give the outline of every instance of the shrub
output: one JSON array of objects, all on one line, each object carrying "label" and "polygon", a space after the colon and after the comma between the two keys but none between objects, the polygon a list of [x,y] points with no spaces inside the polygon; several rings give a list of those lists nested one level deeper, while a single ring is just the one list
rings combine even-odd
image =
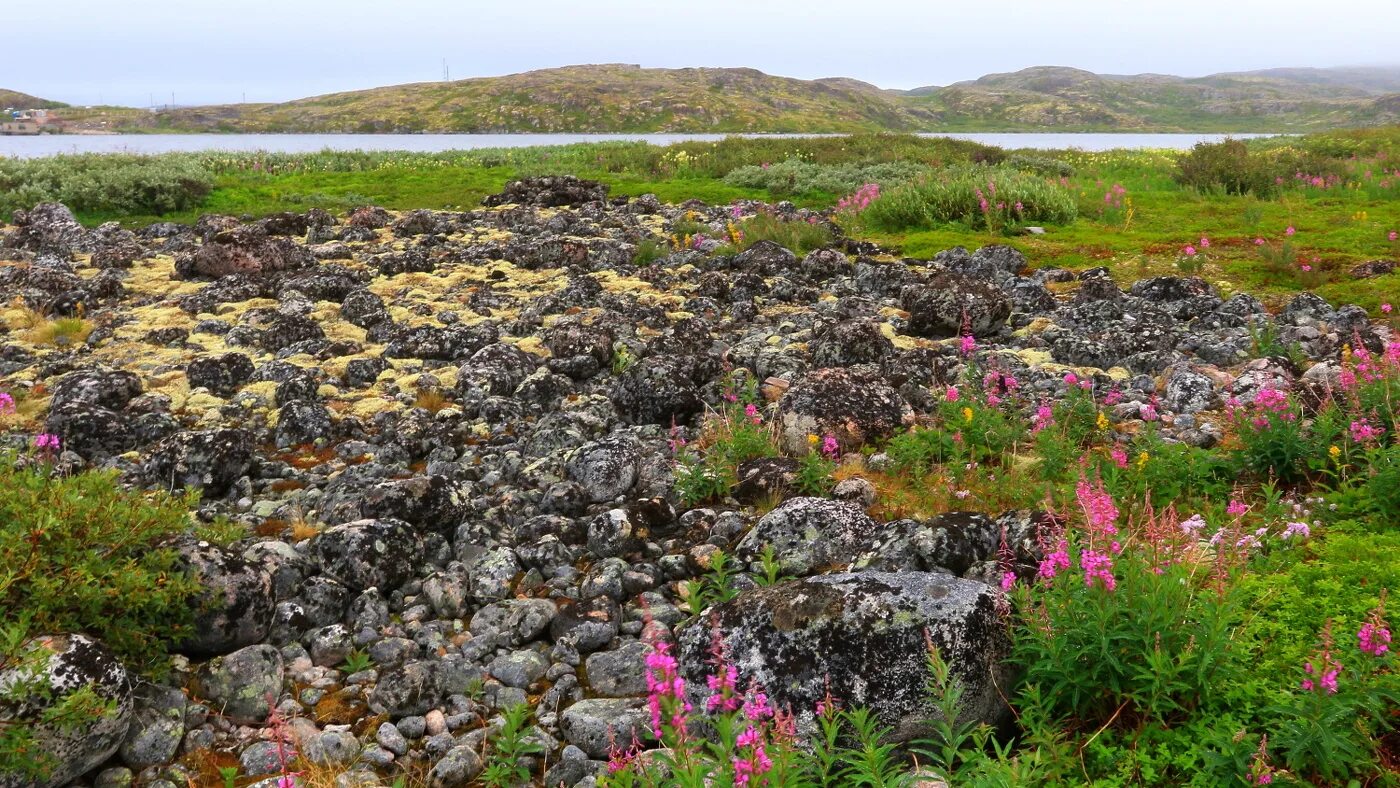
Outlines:
[{"label": "shrub", "polygon": [[1010,168],[1047,178],[1072,177],[1075,171],[1074,167],[1067,162],[1057,159],[1040,156],[1034,156],[1022,154],[1018,154],[1008,157],[1005,163]]},{"label": "shrub", "polygon": [[835,194],[849,193],[865,183],[876,183],[886,187],[912,180],[929,172],[927,167],[911,162],[893,162],[870,164],[847,163],[830,165],[823,165],[797,159],[789,159],[767,166],[743,166],[724,176],[724,182],[733,186],[765,189],[774,196],[790,196],[816,192]]},{"label": "shrub", "polygon": [[1056,183],[1006,167],[969,166],[952,168],[887,191],[861,215],[865,224],[873,229],[895,231],[932,227],[956,222],[995,232],[1026,224],[1068,224],[1077,217],[1076,201],[1070,192]]},{"label": "shrub", "polygon": [[1228,194],[1268,197],[1277,194],[1283,185],[1293,183],[1300,174],[1319,179],[1341,175],[1341,163],[1317,154],[1287,146],[1253,153],[1244,141],[1228,139],[1217,143],[1200,142],[1178,160],[1177,182],[1201,192],[1221,192]]},{"label": "shrub", "polygon": [[762,212],[744,221],[739,229],[737,249],[744,250],[763,240],[772,241],[802,256],[811,251],[828,246],[833,242],[830,225],[816,221],[789,220],[768,212]]},{"label": "shrub", "polygon": [[191,601],[199,591],[198,583],[179,569],[176,551],[164,544],[191,529],[188,512],[193,500],[161,494],[143,495],[121,489],[112,474],[92,472],[59,478],[31,458],[19,463],[14,455],[0,456],[0,618],[11,631],[22,628],[24,636],[48,632],[83,632],[98,638],[129,665],[142,669],[160,669],[169,643],[185,635],[193,619]]},{"label": "shrub", "polygon": [[103,154],[80,154],[31,159],[0,159],[0,212],[5,214],[46,201],[60,201],[76,212],[147,215],[155,215],[197,207],[213,188],[213,176],[195,157],[180,155],[150,156]]}]

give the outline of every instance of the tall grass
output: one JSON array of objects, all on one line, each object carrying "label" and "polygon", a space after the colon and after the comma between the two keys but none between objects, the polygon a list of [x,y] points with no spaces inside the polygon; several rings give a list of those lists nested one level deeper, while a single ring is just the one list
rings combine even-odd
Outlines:
[{"label": "tall grass", "polygon": [[946,224],[959,223],[975,228],[999,231],[1026,224],[1068,224],[1077,217],[1076,200],[1071,192],[1056,182],[1005,167],[970,166],[950,169],[887,191],[861,214],[861,221],[869,227],[883,232],[931,228]]}]

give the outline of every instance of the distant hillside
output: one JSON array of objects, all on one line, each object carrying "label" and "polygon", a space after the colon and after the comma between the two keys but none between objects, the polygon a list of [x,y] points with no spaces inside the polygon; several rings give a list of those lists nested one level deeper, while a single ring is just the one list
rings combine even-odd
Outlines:
[{"label": "distant hillside", "polygon": [[0,109],[6,108],[23,109],[53,109],[62,108],[70,106],[60,102],[50,101],[16,91],[4,89],[0,89]]},{"label": "distant hillside", "polygon": [[274,105],[235,105],[189,108],[160,113],[149,119],[149,125],[208,130],[376,132],[742,132],[746,131],[829,132],[916,128],[921,124],[905,107],[874,86],[848,79],[802,80],[768,75],[752,69],[691,68],[685,69],[647,69],[623,65],[595,65],[542,70],[507,76],[403,85],[315,97]]},{"label": "distant hillside", "polygon": [[1186,78],[1164,75],[1103,75],[1066,67],[1037,67],[946,86],[894,92],[849,78],[805,80],[773,76],[747,68],[648,69],[617,64],[563,67],[495,77],[402,85],[313,97],[279,104],[240,104],[103,114],[107,127],[133,131],[295,132],[841,132],[877,130],[906,131],[1155,131],[1288,132],[1400,122],[1400,68],[1277,69]]},{"label": "distant hillside", "polygon": [[994,74],[940,88],[925,88],[909,92],[907,100],[946,127],[1057,128],[1120,131],[1293,131],[1394,122],[1398,119],[1384,94],[1391,85],[1400,94],[1400,69],[1339,70],[1334,76],[1329,70],[1303,69],[1215,75],[1193,78],[1146,74],[1129,76],[1105,75],[1065,67],[1039,67],[1006,74]]}]

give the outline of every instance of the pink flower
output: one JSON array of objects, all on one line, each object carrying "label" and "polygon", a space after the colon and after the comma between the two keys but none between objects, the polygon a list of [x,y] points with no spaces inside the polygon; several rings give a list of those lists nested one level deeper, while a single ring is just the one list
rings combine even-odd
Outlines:
[{"label": "pink flower", "polygon": [[1038,577],[1048,580],[1053,578],[1061,571],[1066,570],[1070,567],[1067,540],[1061,538],[1053,552],[1047,554],[1040,564],[1038,571]]},{"label": "pink flower", "polygon": [[960,394],[956,386],[948,386],[945,392],[945,400],[949,402],[956,402],[960,399]]},{"label": "pink flower", "polygon": [[1076,385],[1078,381],[1077,375],[1073,372],[1067,372],[1063,378],[1064,384],[1071,386]]},{"label": "pink flower", "polygon": [[1265,244],[1265,240],[1261,237],[1257,237],[1254,241],[1255,246],[1261,246]]},{"label": "pink flower", "polygon": [[1194,257],[1197,253],[1197,249],[1193,246],[1188,244],[1184,247],[1183,252],[1185,256],[1190,257]]},{"label": "pink flower", "polygon": [[1139,409],[1139,414],[1142,420],[1150,422],[1156,421],[1158,418],[1158,414],[1156,410],[1155,405],[1151,403],[1143,404]]},{"label": "pink flower", "polygon": [[1284,530],[1280,535],[1280,539],[1287,541],[1296,537],[1300,537],[1306,540],[1310,535],[1310,529],[1307,523],[1298,521],[1288,523]]},{"label": "pink flower", "polygon": [[755,425],[762,423],[762,418],[759,414],[755,405],[751,403],[745,405],[745,414],[751,421]]},{"label": "pink flower", "polygon": [[1400,238],[1400,233],[1396,233],[1398,232],[1393,230],[1388,233],[1388,240],[1393,242]]},{"label": "pink flower", "polygon": [[1112,573],[1113,567],[1112,558],[1108,555],[1087,549],[1080,552],[1080,563],[1086,587],[1092,587],[1094,580],[1098,580],[1106,590],[1113,591],[1116,587],[1116,580]]},{"label": "pink flower", "polygon": [[1238,500],[1232,499],[1227,507],[1227,512],[1230,516],[1238,518],[1248,512],[1249,508],[1246,504]]},{"label": "pink flower", "polygon": [[[1380,311],[1385,314],[1390,314],[1392,311],[1392,306],[1389,302],[1380,304]],[[13,404],[11,400],[11,407],[13,407]]]},{"label": "pink flower", "polygon": [[1014,571],[1004,571],[1001,577],[1000,586],[1003,591],[1009,591],[1014,585],[1017,579]]},{"label": "pink flower", "polygon": [[1128,468],[1128,458],[1126,452],[1120,447],[1115,446],[1110,453],[1111,458],[1116,466],[1122,469]]},{"label": "pink flower", "polygon": [[1350,434],[1353,441],[1359,444],[1367,444],[1379,438],[1385,431],[1383,427],[1371,425],[1368,419],[1363,418],[1353,421],[1350,425]]},{"label": "pink flower", "polygon": [[840,448],[837,440],[834,435],[828,433],[824,437],[822,445],[822,451],[825,456],[830,459],[834,459],[838,456]]},{"label": "pink flower", "polygon": [[4,413],[13,412],[16,408],[15,402],[12,396],[6,392],[0,392],[0,413]]},{"label": "pink flower", "polygon": [[1038,433],[1051,425],[1054,421],[1052,407],[1047,403],[1043,403],[1039,405],[1033,418],[1032,429],[1032,434]]},{"label": "pink flower", "polygon": [[1208,237],[1202,236],[1200,239],[1199,244],[1201,248],[1210,248],[1210,242]]},{"label": "pink flower", "polygon": [[976,349],[976,342],[974,338],[971,334],[964,334],[961,339],[960,344],[960,351],[963,356],[968,356]]},{"label": "pink flower", "polygon": [[1357,633],[1360,651],[1377,657],[1388,651],[1388,647],[1391,640],[1391,634],[1388,628],[1379,626],[1368,620]]},{"label": "pink flower", "polygon": [[1308,264],[1302,264],[1300,267],[1303,272],[1309,272],[1312,270],[1312,266]]},{"label": "pink flower", "polygon": [[1292,225],[1289,225],[1285,231],[1285,235],[1290,237],[1294,235],[1296,231]]},{"label": "pink flower", "polygon": [[37,449],[57,452],[60,447],[60,440],[58,436],[50,433],[42,433],[35,436],[34,441],[34,447]]}]

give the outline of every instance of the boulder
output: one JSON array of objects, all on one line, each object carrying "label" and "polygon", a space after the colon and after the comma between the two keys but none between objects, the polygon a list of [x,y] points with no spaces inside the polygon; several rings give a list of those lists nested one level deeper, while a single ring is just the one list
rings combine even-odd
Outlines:
[{"label": "boulder", "polygon": [[194,680],[194,686],[198,696],[209,702],[210,708],[236,724],[260,724],[266,720],[280,697],[282,686],[283,661],[280,653],[276,647],[264,644],[250,646],[212,660],[200,667]]},{"label": "boulder", "polygon": [[756,561],[766,547],[771,546],[785,574],[806,575],[833,566],[843,566],[849,563],[874,540],[881,528],[858,504],[821,498],[800,497],[787,500],[762,517],[737,545],[737,554],[748,561]]},{"label": "boulder", "polygon": [[902,306],[909,314],[908,333],[915,336],[945,338],[967,333],[980,337],[994,334],[1004,326],[1011,313],[1011,303],[1005,293],[989,283],[952,273],[940,272],[932,275],[926,283],[908,285],[899,292]]},{"label": "boulder", "polygon": [[184,653],[198,658],[224,654],[261,641],[269,630],[275,604],[270,573],[262,567],[209,543],[190,541],[177,546],[182,564],[195,575],[204,590],[196,604],[196,615],[189,638],[177,647]]},{"label": "boulder", "polygon": [[[48,688],[43,692],[25,695],[18,699],[0,702],[0,725],[29,725],[36,757],[43,759],[44,777],[0,771],[0,788],[56,788],[70,783],[109,759],[120,747],[131,723],[134,705],[130,677],[118,659],[99,642],[80,634],[38,636],[29,645],[22,663],[0,669],[0,689],[7,689],[19,682],[35,682],[35,686]],[[80,689],[91,690],[99,698],[112,704],[108,712],[79,722],[75,727],[59,728],[41,721],[45,712]]]},{"label": "boulder", "polygon": [[780,440],[790,454],[805,454],[811,447],[809,436],[835,436],[842,451],[853,450],[868,442],[889,437],[901,428],[913,423],[914,413],[900,395],[880,375],[857,368],[832,368],[813,371],[792,385],[779,401]]},{"label": "boulder", "polygon": [[1010,686],[1003,662],[1010,646],[1005,623],[996,610],[998,591],[983,583],[939,574],[866,572],[813,577],[745,591],[730,602],[710,608],[705,616],[679,634],[681,670],[697,708],[704,703],[707,676],[713,669],[711,650],[716,632],[722,643],[726,662],[738,668],[738,686],[757,684],[776,707],[790,709],[803,725],[810,725],[817,705],[829,692],[844,708],[867,707],[892,730],[895,741],[907,741],[931,733],[927,720],[937,713],[927,693],[929,640],[936,646],[965,690],[958,721],[998,724],[1008,711],[998,689]]},{"label": "boulder", "polygon": [[364,519],[336,526],[321,532],[312,541],[311,550],[324,572],[356,591],[373,587],[388,592],[412,577],[423,561],[423,544],[421,538],[407,522],[391,519]]}]

